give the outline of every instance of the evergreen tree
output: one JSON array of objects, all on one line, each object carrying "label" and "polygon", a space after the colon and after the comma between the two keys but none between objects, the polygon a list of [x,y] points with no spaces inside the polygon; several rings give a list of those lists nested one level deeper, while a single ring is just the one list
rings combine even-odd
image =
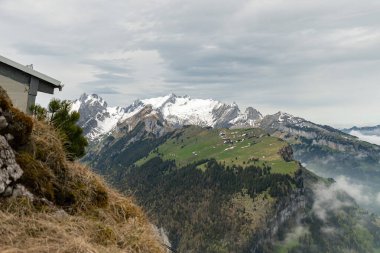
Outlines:
[{"label": "evergreen tree", "polygon": [[37,104],[36,105],[32,105],[30,108],[30,111],[34,117],[35,116],[38,120],[46,120],[47,116],[47,109]]},{"label": "evergreen tree", "polygon": [[87,140],[83,135],[83,129],[76,124],[80,118],[80,114],[76,111],[71,111],[71,107],[72,103],[67,100],[52,99],[49,104],[47,109],[46,109],[39,105],[33,105],[30,109],[33,115],[39,120],[45,120],[47,121],[60,131],[64,139],[64,145],[68,153],[69,159],[72,160],[82,157],[85,153],[85,148],[88,144]]}]

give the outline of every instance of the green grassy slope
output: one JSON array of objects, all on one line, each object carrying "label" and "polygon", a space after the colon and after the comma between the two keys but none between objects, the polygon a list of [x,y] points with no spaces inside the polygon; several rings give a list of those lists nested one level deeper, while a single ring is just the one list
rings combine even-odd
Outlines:
[{"label": "green grassy slope", "polygon": [[[269,136],[263,131],[259,129],[207,129],[195,126],[191,126],[182,130],[150,153],[148,156],[136,162],[136,165],[141,165],[154,157],[159,156],[164,160],[175,160],[177,166],[182,167],[188,164],[203,160],[212,158],[228,166],[239,165],[243,167],[250,165],[261,166],[271,166],[271,173],[290,174],[294,174],[298,167],[297,162],[293,161],[287,162],[280,155],[279,150],[288,145],[287,143],[280,139],[275,137]],[[202,169],[202,165],[198,166]]]}]

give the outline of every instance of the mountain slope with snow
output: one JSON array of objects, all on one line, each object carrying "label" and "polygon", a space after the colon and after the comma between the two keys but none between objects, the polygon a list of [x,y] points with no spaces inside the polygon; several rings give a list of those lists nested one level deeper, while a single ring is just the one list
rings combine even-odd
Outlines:
[{"label": "mountain slope with snow", "polygon": [[83,94],[79,99],[74,101],[72,110],[77,110],[81,115],[81,119],[78,124],[84,128],[85,135],[92,141],[93,141],[115,129],[117,125],[122,123],[137,114],[149,105],[154,111],[160,114],[166,122],[174,127],[180,127],[186,125],[196,125],[206,127],[224,127],[239,126],[250,127],[254,126],[258,121],[262,119],[262,115],[256,110],[250,107],[246,111],[242,113],[236,104],[227,104],[211,99],[194,99],[187,96],[177,96],[173,94],[156,98],[137,100],[130,105],[124,108],[118,107],[108,107],[107,103],[100,97],[95,94],[91,95]]},{"label": "mountain slope with snow", "polygon": [[125,113],[124,109],[120,107],[109,107],[107,103],[104,99],[99,96],[95,94],[90,95],[82,94],[80,98],[74,101],[72,105],[72,110],[78,111],[81,115],[80,119],[78,123],[83,129],[85,134],[88,139],[93,140],[102,135],[112,130]]}]

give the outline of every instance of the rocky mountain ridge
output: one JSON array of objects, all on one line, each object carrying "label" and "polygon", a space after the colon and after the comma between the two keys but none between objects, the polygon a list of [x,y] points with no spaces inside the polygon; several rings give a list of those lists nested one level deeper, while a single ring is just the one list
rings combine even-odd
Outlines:
[{"label": "rocky mountain ridge", "polygon": [[73,102],[72,110],[76,110],[82,115],[79,124],[84,130],[87,137],[92,141],[97,141],[101,136],[106,135],[116,127],[117,125],[139,113],[147,106],[151,106],[152,110],[170,125],[175,128],[181,127],[185,125],[193,125],[215,127],[251,127],[255,126],[257,122],[263,118],[260,112],[250,106],[243,112],[239,109],[238,105],[234,103],[229,105],[212,99],[194,99],[187,96],[177,96],[173,93],[166,96],[148,99],[134,101],[131,105],[124,107],[109,107],[105,101],[99,96],[95,94],[91,95],[83,94],[81,97]]}]

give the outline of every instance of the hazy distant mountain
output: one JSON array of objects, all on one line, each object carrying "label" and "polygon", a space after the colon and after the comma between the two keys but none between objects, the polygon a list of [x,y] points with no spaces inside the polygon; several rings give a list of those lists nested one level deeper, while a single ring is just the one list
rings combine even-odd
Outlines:
[{"label": "hazy distant mountain", "polygon": [[366,127],[355,127],[357,126],[347,129],[346,129],[341,130],[347,133],[351,131],[358,131],[365,135],[375,135],[380,136],[380,125],[376,125],[378,126]]},{"label": "hazy distant mountain", "polygon": [[378,126],[368,127],[354,127],[347,129],[343,129],[344,132],[357,137],[361,140],[369,142],[375,144],[380,145],[380,125],[376,125]]}]

